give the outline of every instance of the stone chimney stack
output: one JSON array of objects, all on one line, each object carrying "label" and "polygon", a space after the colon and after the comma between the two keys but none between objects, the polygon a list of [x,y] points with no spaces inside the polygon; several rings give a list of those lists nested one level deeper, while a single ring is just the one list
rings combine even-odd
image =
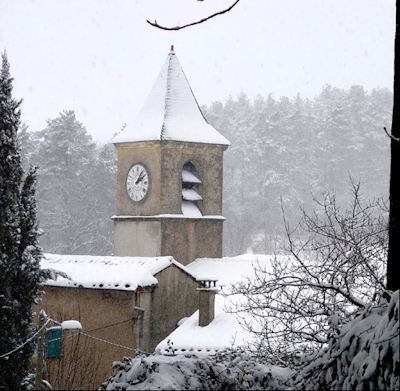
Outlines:
[{"label": "stone chimney stack", "polygon": [[209,325],[213,320],[215,316],[215,293],[219,290],[216,286],[217,280],[213,279],[208,279],[204,278],[199,280],[201,287],[196,289],[199,291],[199,326],[203,327]]}]

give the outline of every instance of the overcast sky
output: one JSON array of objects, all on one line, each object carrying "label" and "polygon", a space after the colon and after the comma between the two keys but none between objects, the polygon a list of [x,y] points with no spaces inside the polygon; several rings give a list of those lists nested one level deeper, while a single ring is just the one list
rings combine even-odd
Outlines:
[{"label": "overcast sky", "polygon": [[229,12],[203,24],[179,31],[162,31],[147,24],[146,19],[170,26],[192,22],[231,5],[235,0],[0,0],[0,52],[7,51],[14,83],[14,97],[23,98],[22,119],[32,132],[46,127],[46,119],[57,117],[61,111],[72,109],[96,141],[108,142],[124,123],[129,124],[140,109],[166,58],[172,44],[200,105],[208,105],[217,100],[224,101],[230,94],[235,98],[242,90],[253,98],[256,94],[293,97],[298,93],[311,98],[319,94],[324,84],[346,89],[355,84],[362,85],[368,90],[378,87],[393,88],[394,35],[395,31],[395,0],[242,0]]}]

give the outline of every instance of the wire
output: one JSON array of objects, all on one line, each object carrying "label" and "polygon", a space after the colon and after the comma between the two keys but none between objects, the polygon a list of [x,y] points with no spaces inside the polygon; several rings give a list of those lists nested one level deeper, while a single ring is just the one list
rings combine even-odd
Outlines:
[{"label": "wire", "polygon": [[[47,326],[50,321],[60,326],[63,324],[47,316],[47,319],[43,326],[33,334],[33,335],[20,345],[14,349],[4,354],[0,355],[0,358],[4,358],[16,352],[21,349],[27,344],[31,341]],[[108,341],[79,331],[78,333],[67,336],[70,337],[79,335],[83,335],[89,338],[111,345],[125,349],[131,351],[138,353],[144,353],[138,349],[129,347]],[[91,332],[103,329],[124,323],[138,319],[135,317],[133,317],[128,319],[105,326],[88,331]],[[52,339],[52,341],[58,340],[63,338],[55,338],[57,339]]]},{"label": "wire", "polygon": [[140,352],[139,349],[135,348],[133,348],[122,345],[105,340],[97,337],[92,336],[88,334],[81,332],[79,333],[85,336],[101,342],[114,346],[126,349],[127,350],[133,351],[137,353],[138,352]]},{"label": "wire", "polygon": [[121,324],[131,321],[136,320],[136,317],[134,317],[118,322],[108,325],[93,329],[88,331],[88,332],[92,332],[100,330],[111,327]]},{"label": "wire", "polygon": [[89,335],[89,334],[78,331],[77,333],[61,337],[56,338],[49,340],[52,342],[62,340],[65,338],[69,338],[78,336],[82,335],[86,337],[91,338],[98,341],[111,345],[129,350],[131,351],[140,352],[139,349],[127,347],[127,346],[122,345],[108,341],[94,336]]},{"label": "wire", "polygon": [[[133,348],[129,347],[102,339],[88,334],[81,331],[80,331],[76,334],[74,334],[70,336],[82,335],[107,344],[125,349],[137,353],[143,353],[147,354],[145,352],[141,351],[137,348]],[[61,323],[50,318],[50,320],[59,325],[61,325]],[[126,322],[133,319],[135,318],[131,318],[120,323]],[[58,339],[51,340],[54,341],[59,339],[61,338],[56,338]],[[113,325],[108,325],[110,326],[106,326],[104,327],[109,327]]]},{"label": "wire", "polygon": [[11,351],[8,352],[4,354],[0,355],[0,358],[4,358],[23,348],[23,347],[38,335],[47,325],[50,321],[52,319],[48,318],[42,327],[27,340],[19,346]]},{"label": "wire", "polygon": [[[131,321],[136,320],[137,320],[137,317],[134,317],[121,321],[115,323],[100,327],[90,330],[87,332],[92,332],[100,330],[111,327]],[[52,319],[51,319],[53,322],[59,325],[61,325],[61,323],[56,321]]]}]

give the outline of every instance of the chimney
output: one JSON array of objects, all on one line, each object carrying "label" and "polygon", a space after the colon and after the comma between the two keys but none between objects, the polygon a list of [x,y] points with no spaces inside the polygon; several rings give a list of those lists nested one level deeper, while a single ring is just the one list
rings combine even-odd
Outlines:
[{"label": "chimney", "polygon": [[217,279],[212,279],[204,278],[199,280],[201,287],[196,289],[199,291],[199,326],[203,327],[208,325],[214,320],[215,314],[215,293],[219,290],[216,286]]}]

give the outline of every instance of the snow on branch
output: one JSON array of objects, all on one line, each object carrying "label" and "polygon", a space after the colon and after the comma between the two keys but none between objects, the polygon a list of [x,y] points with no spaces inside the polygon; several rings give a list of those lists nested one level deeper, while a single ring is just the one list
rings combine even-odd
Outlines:
[{"label": "snow on branch", "polygon": [[389,138],[393,139],[395,141],[399,142],[400,140],[400,138],[397,138],[395,137],[387,131],[386,127],[383,128]]},{"label": "snow on branch", "polygon": [[148,23],[154,27],[156,27],[163,30],[168,30],[170,31],[183,29],[192,26],[203,23],[219,15],[221,15],[230,11],[240,0],[236,0],[231,6],[221,11],[215,13],[195,22],[180,26],[170,27],[163,26],[158,24],[156,20],[153,22],[147,20],[147,24]]},{"label": "snow on branch", "polygon": [[332,334],[326,346],[316,354],[304,358],[306,366],[299,372],[292,385],[296,389],[394,389],[399,389],[399,378],[398,374],[399,358],[398,332],[399,328],[398,312],[399,302],[399,290],[390,294],[386,292],[381,294],[379,302],[374,304],[372,303],[356,316],[341,327],[336,335]]},{"label": "snow on branch", "polygon": [[359,184],[352,181],[353,191],[353,199],[342,212],[334,194],[324,192],[321,199],[316,199],[316,209],[312,212],[303,211],[303,215],[296,227],[299,231],[291,229],[284,213],[287,240],[286,253],[272,258],[268,266],[253,264],[254,275],[230,287],[230,293],[244,298],[234,303],[225,311],[237,314],[239,323],[255,337],[254,349],[255,353],[270,357],[271,363],[286,362],[293,367],[297,366],[296,352],[305,349],[310,351],[321,348],[336,331],[329,324],[340,326],[348,322],[377,299],[377,293],[385,289],[385,278],[388,243],[387,218],[387,204],[379,200],[368,201],[361,197]]}]

